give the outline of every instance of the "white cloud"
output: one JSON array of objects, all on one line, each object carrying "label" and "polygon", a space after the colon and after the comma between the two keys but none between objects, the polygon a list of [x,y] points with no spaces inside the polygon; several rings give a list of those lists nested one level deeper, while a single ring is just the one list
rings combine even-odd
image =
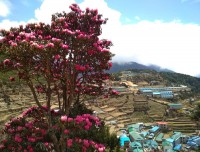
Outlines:
[{"label": "white cloud", "polygon": [[115,27],[113,26],[117,26],[121,25],[120,21],[119,20],[121,16],[121,13],[120,12],[108,7],[107,3],[103,0],[95,0],[95,2],[94,4],[94,0],[84,0],[80,5],[81,8],[84,9],[88,7],[89,8],[94,9],[98,9],[98,12],[103,15],[104,18],[108,18],[109,19],[108,22],[107,26],[109,26],[113,28]]},{"label": "white cloud", "polygon": [[133,24],[121,24],[120,19],[121,14],[117,11],[110,8],[108,6],[103,0],[97,0],[97,3],[92,3],[91,0],[85,0],[81,5],[87,6],[90,8],[98,8],[100,13],[102,13],[104,17],[109,17],[108,24],[103,26],[103,33],[102,37],[107,38],[112,40],[114,45],[111,50],[115,55],[112,61],[119,61],[123,62],[132,61],[136,61],[145,64],[156,64],[160,66],[165,68],[169,68],[177,72],[183,73],[191,75],[196,75],[200,73],[199,66],[199,56],[200,45],[199,41],[200,37],[200,26],[193,24],[184,24],[179,20],[174,20],[170,22],[156,21],[146,21],[140,19],[137,23]]},{"label": "white cloud", "polygon": [[0,0],[0,17],[6,17],[10,12],[10,2],[7,0]]},{"label": "white cloud", "polygon": [[[95,4],[92,0],[85,0],[79,4],[82,9],[84,9],[87,7],[95,9],[97,8],[104,18],[109,18],[108,23],[102,27],[103,31],[102,38],[106,38],[112,40],[114,45],[111,50],[115,55],[113,61],[127,62],[128,61],[134,61],[145,64],[156,64],[162,67],[171,69],[177,72],[192,75],[196,75],[200,73],[199,67],[200,33],[200,25],[193,24],[191,23],[185,24],[178,20],[174,20],[170,22],[158,21],[151,21],[143,20],[138,17],[134,19],[139,19],[137,23],[130,23],[122,24],[120,21],[121,13],[118,11],[108,7],[107,3],[103,0],[95,0]],[[35,18],[29,20],[32,22],[40,21],[49,23],[51,18],[51,14],[56,12],[67,11],[70,4],[76,2],[73,0],[60,0],[56,1],[48,0],[43,0],[40,8],[36,9],[35,14]],[[13,26],[20,23],[7,20],[0,23],[0,28],[5,27],[9,25]],[[25,24],[23,21],[19,24]]]},{"label": "white cloud", "polygon": [[75,0],[55,0],[57,1],[53,0],[43,0],[41,5],[40,8],[36,9],[35,12],[35,18],[39,21],[43,22],[50,23],[51,19],[51,15],[55,13],[65,11],[67,12],[69,10],[69,6],[73,3],[75,3]]},{"label": "white cloud", "polygon": [[166,68],[166,67],[178,72],[192,75],[196,75],[200,72],[199,67],[199,53],[200,45],[199,41],[200,37],[200,26],[192,24],[185,24],[174,22],[168,22],[168,23],[156,21],[154,22],[145,21],[141,21],[135,24],[123,25],[120,29],[118,33],[109,33],[113,36],[112,38],[114,45],[112,49],[115,54],[114,60],[119,61],[137,61],[144,64],[148,64],[152,63]]},{"label": "white cloud", "polygon": [[0,23],[0,29],[4,29],[8,30],[12,27],[18,27],[20,25],[24,25],[27,23],[23,21],[20,22],[16,21],[11,21],[6,19],[1,22]]}]

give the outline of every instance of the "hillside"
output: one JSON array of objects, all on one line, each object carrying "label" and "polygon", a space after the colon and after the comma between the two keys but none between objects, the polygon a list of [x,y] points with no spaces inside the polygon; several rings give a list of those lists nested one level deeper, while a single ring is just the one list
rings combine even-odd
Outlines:
[{"label": "hillside", "polygon": [[[183,74],[172,72],[158,72],[154,70],[144,69],[146,70],[138,69],[133,69],[129,71],[131,71],[134,73],[135,73],[133,77],[129,77],[129,80],[134,82],[135,83],[139,82],[144,81],[148,82],[150,84],[151,81],[158,81],[167,86],[176,86],[185,85],[191,88],[192,90],[191,95],[195,95],[200,94],[200,78],[195,77]],[[122,75],[119,73],[112,73],[112,75],[115,80],[119,80],[119,77]]]},{"label": "hillside", "polygon": [[168,69],[164,69],[156,65],[147,65],[149,66],[141,64],[140,64],[136,62],[129,62],[121,63],[113,62],[113,64],[112,68],[108,71],[112,73],[115,72],[119,72],[123,70],[134,69],[147,69],[154,70],[159,72],[161,71],[170,72],[174,72]]},{"label": "hillside", "polygon": [[200,78],[195,77],[183,74],[177,73],[164,72],[160,72],[160,75],[166,80],[169,85],[171,84],[178,85],[185,85],[191,88],[192,90],[192,92],[196,93],[200,93]]}]

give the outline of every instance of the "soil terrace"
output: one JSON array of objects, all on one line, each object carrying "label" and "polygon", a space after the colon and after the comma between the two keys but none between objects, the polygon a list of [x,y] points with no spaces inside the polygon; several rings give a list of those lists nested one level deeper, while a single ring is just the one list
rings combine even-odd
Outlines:
[{"label": "soil terrace", "polygon": [[[191,133],[195,132],[196,128],[196,124],[187,117],[169,118],[164,116],[165,111],[167,107],[165,104],[156,102],[151,100],[148,100],[149,108],[148,112],[138,111],[133,111],[134,107],[133,103],[133,99],[134,95],[132,94],[125,94],[118,97],[105,99],[95,100],[91,102],[90,101],[84,102],[88,107],[97,112],[97,114],[101,119],[105,121],[106,124],[110,126],[111,132],[115,131],[117,132],[120,128],[124,128],[128,124],[140,122],[149,123],[153,123],[157,121],[168,121],[171,128],[177,131],[181,131],[187,133]],[[5,88],[0,90],[0,125],[2,129],[3,124],[13,117],[20,115],[22,111],[35,104],[33,98],[29,89],[27,88],[14,87],[14,89],[10,88],[6,88],[6,94],[5,92]],[[45,97],[40,94],[39,101],[45,103]],[[57,105],[52,106],[55,108]]]}]

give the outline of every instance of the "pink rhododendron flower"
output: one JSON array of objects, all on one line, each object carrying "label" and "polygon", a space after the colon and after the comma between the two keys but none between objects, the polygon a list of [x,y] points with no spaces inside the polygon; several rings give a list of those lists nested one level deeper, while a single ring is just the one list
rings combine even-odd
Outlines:
[{"label": "pink rhododendron flower", "polygon": [[75,119],[76,123],[78,124],[82,122],[83,120],[84,119],[80,116],[77,116]]},{"label": "pink rhododendron flower", "polygon": [[91,55],[95,54],[95,51],[91,50],[90,51],[89,49],[88,54]]},{"label": "pink rhododendron flower", "polygon": [[44,45],[41,44],[36,46],[38,47],[36,48],[40,49],[44,49]]},{"label": "pink rhododendron flower", "polygon": [[98,152],[104,152],[105,151],[105,147],[99,147],[98,150]]},{"label": "pink rhododendron flower", "polygon": [[58,54],[53,57],[57,60],[60,59],[60,55]]},{"label": "pink rhododendron flower", "polygon": [[45,46],[47,47],[54,48],[54,44],[53,43],[49,43]]},{"label": "pink rhododendron flower", "polygon": [[27,148],[29,151],[29,152],[33,152],[33,150],[32,146],[28,145]]},{"label": "pink rhododendron flower", "polygon": [[86,69],[86,67],[76,64],[75,67],[76,70],[79,71],[85,71]]},{"label": "pink rhododendron flower", "polygon": [[87,149],[90,145],[90,144],[88,140],[84,139],[83,142],[84,145]]},{"label": "pink rhododendron flower", "polygon": [[41,134],[44,136],[46,134],[46,130],[42,129],[40,129]]},{"label": "pink rhododendron flower", "polygon": [[19,63],[17,63],[13,66],[16,67],[20,67],[23,66]]},{"label": "pink rhododendron flower", "polygon": [[91,128],[89,127],[91,126],[88,125],[84,126],[84,128],[85,130],[89,130]]},{"label": "pink rhododendron flower", "polygon": [[69,46],[65,44],[61,44],[61,47],[64,49],[68,49],[69,47]]},{"label": "pink rhododendron flower", "polygon": [[112,67],[112,63],[110,61],[108,64],[109,67]]},{"label": "pink rhododendron flower", "polygon": [[21,143],[22,142],[22,138],[18,135],[16,135],[14,139],[15,141]]},{"label": "pink rhododendron flower", "polygon": [[73,143],[73,140],[71,139],[67,139],[67,144],[66,142],[67,146],[67,147],[71,147]]},{"label": "pink rhododendron flower", "polygon": [[67,122],[71,122],[75,119],[69,117],[68,118]]},{"label": "pink rhododendron flower", "polygon": [[11,81],[15,81],[15,78],[13,77],[9,77],[10,82]]},{"label": "pink rhododendron flower", "polygon": [[62,40],[57,38],[52,38],[52,41],[55,42],[60,42]]},{"label": "pink rhododendron flower", "polygon": [[64,132],[64,134],[69,134],[69,130],[67,129],[65,129]]},{"label": "pink rhododendron flower", "polygon": [[3,62],[4,65],[6,65],[10,64],[11,60],[10,62],[10,59],[5,59]]},{"label": "pink rhododendron flower", "polygon": [[12,42],[11,45],[12,46],[14,47],[17,46],[17,43]]},{"label": "pink rhododendron flower", "polygon": [[4,144],[0,144],[0,150],[4,149],[5,148]]},{"label": "pink rhododendron flower", "polygon": [[35,142],[37,140],[33,137],[29,137],[27,140],[30,142]]},{"label": "pink rhododendron flower", "polygon": [[44,144],[47,148],[49,144],[50,143],[46,142]]},{"label": "pink rhododendron flower", "polygon": [[118,91],[114,90],[112,90],[112,94],[114,95],[118,95],[120,93]]},{"label": "pink rhododendron flower", "polygon": [[24,127],[20,126],[18,126],[17,129],[17,131],[22,131]]},{"label": "pink rhododendron flower", "polygon": [[66,116],[61,116],[61,122],[67,122],[68,117],[65,115]]}]

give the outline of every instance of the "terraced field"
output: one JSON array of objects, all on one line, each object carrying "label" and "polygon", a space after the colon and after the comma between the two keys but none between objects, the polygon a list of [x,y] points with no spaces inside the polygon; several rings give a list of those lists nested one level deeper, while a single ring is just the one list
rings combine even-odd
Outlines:
[{"label": "terraced field", "polygon": [[[19,116],[22,112],[23,111],[28,108],[34,105],[36,105],[31,94],[29,89],[27,88],[22,88],[24,89],[19,88],[15,88],[14,92],[13,89],[8,88],[7,87],[6,92],[1,90],[0,95],[0,130],[6,122],[10,119],[14,117],[15,117]],[[43,96],[39,96],[41,97],[39,98],[41,103],[44,103],[45,101]]]},{"label": "terraced field", "polygon": [[[110,126],[111,131],[117,131],[122,128],[129,124],[138,122],[151,123],[164,120],[169,122],[169,127],[175,131],[180,131],[186,133],[191,133],[195,132],[196,128],[196,124],[187,117],[177,118],[178,119],[164,117],[165,109],[166,111],[167,106],[150,100],[148,102],[150,108],[147,113],[140,111],[134,112],[133,98],[134,96],[131,94],[120,95],[120,96],[116,98],[102,99],[97,101],[89,102],[85,102],[88,106],[90,108],[97,112],[98,116],[105,121],[106,124]],[[35,104],[33,100],[32,96],[28,88],[18,89],[20,88],[15,88],[15,90],[11,89],[7,89],[6,93],[9,99],[9,102],[6,102],[4,97],[0,91],[0,129],[11,117],[16,117],[22,113],[22,111]],[[45,103],[44,96],[40,96],[40,101]]]}]

